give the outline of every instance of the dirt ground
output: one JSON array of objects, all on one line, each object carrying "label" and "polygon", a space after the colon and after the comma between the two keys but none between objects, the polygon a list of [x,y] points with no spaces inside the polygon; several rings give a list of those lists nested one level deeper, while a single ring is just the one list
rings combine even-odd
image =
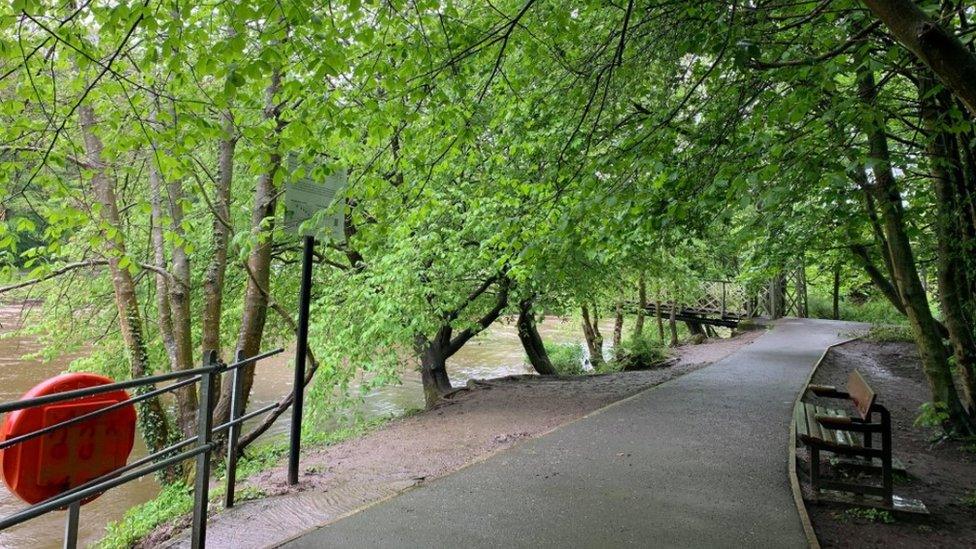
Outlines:
[{"label": "dirt ground", "polygon": [[[966,505],[963,501],[976,495],[976,442],[935,441],[937,434],[933,429],[915,426],[915,420],[929,393],[914,345],[907,343],[877,343],[855,341],[835,348],[830,352],[812,382],[843,387],[851,370],[858,369],[878,394],[878,402],[891,410],[893,426],[893,455],[904,463],[908,474],[907,478],[895,475],[895,494],[922,500],[931,514],[927,516],[895,514],[890,517],[870,518],[863,512],[842,505],[806,503],[822,547],[902,547],[906,548],[935,547],[976,547],[976,502]],[[805,463],[801,469],[801,480],[806,488]]]},{"label": "dirt ground", "polygon": [[[257,489],[271,496],[240,504],[230,511],[212,512],[208,526],[208,547],[264,547],[276,545],[293,536],[349,514],[365,506],[484,459],[527,438],[536,437],[609,404],[719,360],[760,337],[762,331],[677,348],[678,362],[671,367],[653,370],[564,378],[549,378],[527,375],[473,382],[438,408],[397,420],[363,437],[309,452],[302,457],[303,472],[298,488],[288,487],[284,464],[255,476],[239,486],[238,490]],[[143,547],[186,546],[185,521],[160,528],[142,542]]]}]

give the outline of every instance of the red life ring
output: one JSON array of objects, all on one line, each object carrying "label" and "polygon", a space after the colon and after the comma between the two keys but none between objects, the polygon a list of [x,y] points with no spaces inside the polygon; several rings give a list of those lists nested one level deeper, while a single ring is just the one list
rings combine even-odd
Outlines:
[{"label": "red life ring", "polygon": [[[134,442],[136,414],[134,407],[130,404],[4,449],[0,457],[3,479],[10,490],[25,501],[32,504],[50,498],[121,467],[126,463]],[[15,411],[7,415],[0,430],[0,438],[4,441],[62,422],[129,399],[128,395],[123,389]],[[57,376],[41,382],[25,394],[22,400],[112,383],[110,378],[90,373],[70,373]]]}]

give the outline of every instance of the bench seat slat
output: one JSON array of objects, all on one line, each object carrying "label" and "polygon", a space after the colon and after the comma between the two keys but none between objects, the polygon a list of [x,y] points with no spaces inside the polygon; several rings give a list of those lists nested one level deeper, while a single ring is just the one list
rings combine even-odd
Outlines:
[{"label": "bench seat slat", "polygon": [[815,418],[816,413],[814,405],[805,402],[804,408],[808,429],[808,436],[818,439],[824,439],[821,427]]},{"label": "bench seat slat", "polygon": [[[828,440],[832,440],[840,444],[854,446],[861,446],[856,442],[856,438],[852,436],[850,432],[842,430],[835,430],[827,429],[822,427],[822,431]],[[816,414],[820,416],[837,417],[850,417],[844,411],[831,408],[816,406]]]},{"label": "bench seat slat", "polygon": [[805,403],[799,402],[794,409],[794,420],[796,427],[796,434],[799,438],[808,434],[805,412]]}]

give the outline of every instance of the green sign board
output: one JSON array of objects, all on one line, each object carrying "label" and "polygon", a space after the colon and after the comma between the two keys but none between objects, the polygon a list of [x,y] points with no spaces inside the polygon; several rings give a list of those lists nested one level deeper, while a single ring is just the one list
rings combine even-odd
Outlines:
[{"label": "green sign board", "polygon": [[[285,214],[284,223],[285,229],[293,234],[322,238],[331,237],[332,241],[344,242],[344,208],[340,207],[333,211],[315,216],[320,212],[332,206],[348,183],[348,178],[345,169],[341,169],[328,176],[322,182],[314,181],[308,176],[287,184],[285,190]],[[304,231],[300,231],[302,224],[314,217],[316,221],[315,225],[306,226]]]}]

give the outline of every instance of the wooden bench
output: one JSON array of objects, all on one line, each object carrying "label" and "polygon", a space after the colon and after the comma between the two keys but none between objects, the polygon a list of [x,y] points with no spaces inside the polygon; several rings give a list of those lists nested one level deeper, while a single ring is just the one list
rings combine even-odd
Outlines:
[{"label": "wooden bench", "polygon": [[[882,507],[896,509],[895,500],[908,501],[893,495],[893,463],[891,445],[891,420],[889,410],[876,402],[877,395],[857,370],[850,374],[845,392],[831,386],[809,385],[806,392],[821,398],[834,399],[847,402],[854,413],[850,416],[843,410],[817,406],[807,402],[800,402],[794,411],[797,437],[810,451],[810,481],[815,495],[821,498],[823,490],[833,490],[855,494],[859,496],[875,496],[881,498]],[[880,486],[873,484],[861,484],[821,478],[820,455],[822,451],[857,460],[871,468],[880,464]]]}]

